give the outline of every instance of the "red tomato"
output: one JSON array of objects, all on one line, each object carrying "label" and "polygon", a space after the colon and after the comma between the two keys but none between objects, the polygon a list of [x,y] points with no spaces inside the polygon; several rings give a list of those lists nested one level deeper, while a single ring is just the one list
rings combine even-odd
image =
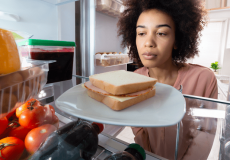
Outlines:
[{"label": "red tomato", "polygon": [[45,105],[44,107],[45,113],[44,124],[52,124],[56,126],[58,129],[59,124],[59,120],[57,116],[55,114],[55,110],[53,106],[49,105]]},{"label": "red tomato", "polygon": [[35,153],[40,146],[49,135],[56,130],[56,127],[50,124],[47,124],[43,125],[39,127],[32,129],[27,135],[25,139],[25,147],[29,153],[33,154],[34,153]]},{"label": "red tomato", "polygon": [[17,118],[16,115],[16,109],[22,105],[24,103],[21,102],[17,102],[14,107],[12,110],[11,108],[11,110],[6,116],[9,121],[12,121],[13,119]]},{"label": "red tomato", "polygon": [[5,131],[8,126],[8,122],[9,123],[7,118],[5,117],[0,119],[0,125],[1,123],[0,128],[0,135]]},{"label": "red tomato", "polygon": [[6,117],[10,122],[15,116],[16,118],[16,114],[15,111],[16,113],[16,108],[18,108],[21,103],[22,102],[17,102],[14,107],[15,108],[12,108],[10,112],[6,113],[0,114],[0,118]]},{"label": "red tomato", "polygon": [[7,137],[8,137],[10,131],[15,128],[20,126],[18,122],[16,121],[11,121],[13,122],[9,122],[7,125],[7,127],[4,132],[0,135],[0,139]]},{"label": "red tomato", "polygon": [[15,120],[13,119],[17,119],[16,114],[16,109],[13,110],[6,115],[6,118],[10,121]]},{"label": "red tomato", "polygon": [[53,114],[55,114],[55,110],[53,106],[48,104],[43,107],[48,108],[49,108]]},{"label": "red tomato", "polygon": [[52,124],[57,128],[59,128],[59,120],[57,116],[55,114],[53,118],[53,123]]},{"label": "red tomato", "polygon": [[29,108],[32,107],[36,107],[41,105],[39,101],[33,98],[27,101],[27,102],[23,104],[19,107],[16,109],[16,116],[19,118],[22,112],[23,112]]},{"label": "red tomato", "polygon": [[58,118],[55,114],[55,112],[52,112],[50,108],[44,107],[45,112],[45,116],[43,124],[52,124],[56,127],[58,128],[59,126],[59,119]]},{"label": "red tomato", "polygon": [[46,107],[44,107],[45,114],[44,119],[43,125],[44,124],[52,124],[53,122],[53,118],[55,114],[54,115],[50,107],[46,105]]},{"label": "red tomato", "polygon": [[17,138],[13,137],[6,137],[8,138],[1,139],[0,142],[0,160],[18,160],[22,154],[24,149],[24,142],[21,140]]},{"label": "red tomato", "polygon": [[37,127],[43,124],[44,121],[45,111],[43,106],[39,106],[35,107],[30,107],[30,109],[23,110],[25,111],[23,112],[22,112],[19,118],[19,124],[24,127],[27,128],[28,128],[32,129]]},{"label": "red tomato", "polygon": [[31,129],[26,128],[22,126],[18,126],[20,127],[14,128],[9,132],[9,137],[15,137],[20,139],[24,141],[26,136]]}]

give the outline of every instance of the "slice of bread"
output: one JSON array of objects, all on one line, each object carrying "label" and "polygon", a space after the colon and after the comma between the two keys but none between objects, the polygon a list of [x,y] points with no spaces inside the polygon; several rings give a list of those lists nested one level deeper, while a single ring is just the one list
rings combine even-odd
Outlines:
[{"label": "slice of bread", "polygon": [[89,77],[91,83],[95,86],[101,89],[114,95],[119,95],[131,93],[141,91],[150,88],[155,85],[155,84],[157,81],[157,79],[148,77],[140,74],[123,70],[116,70],[118,71],[104,72],[106,73],[96,74]]},{"label": "slice of bread", "polygon": [[103,103],[107,106],[116,111],[117,111],[121,110],[138,103],[143,101],[154,96],[155,94],[155,89],[153,89],[147,94],[136,97],[128,97],[127,100],[121,101],[118,98],[112,98],[117,96],[107,96],[96,93],[91,91],[92,90],[87,90],[87,92],[88,96],[98,101]]}]

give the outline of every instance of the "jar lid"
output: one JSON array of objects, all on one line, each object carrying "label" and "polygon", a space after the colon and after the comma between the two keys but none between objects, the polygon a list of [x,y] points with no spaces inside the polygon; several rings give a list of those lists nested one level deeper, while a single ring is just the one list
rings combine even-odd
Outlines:
[{"label": "jar lid", "polygon": [[33,39],[28,39],[24,40],[18,43],[18,46],[30,45],[41,46],[75,46],[75,42],[67,41],[63,41],[49,40]]},{"label": "jar lid", "polygon": [[129,144],[129,145],[125,150],[126,152],[126,149],[131,148],[137,150],[141,155],[143,159],[144,160],[146,159],[146,154],[144,149],[139,145],[135,143],[131,143],[133,144]]}]

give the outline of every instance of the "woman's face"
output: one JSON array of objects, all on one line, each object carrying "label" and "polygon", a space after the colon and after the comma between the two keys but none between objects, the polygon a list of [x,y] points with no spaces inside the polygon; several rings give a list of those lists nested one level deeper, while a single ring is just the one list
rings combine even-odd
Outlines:
[{"label": "woman's face", "polygon": [[168,15],[167,14],[156,9],[152,9],[141,13],[137,22],[136,29],[136,44],[139,56],[144,66],[147,67],[151,68],[158,67],[162,67],[169,62],[172,62],[172,51],[174,47],[176,50],[175,41],[175,25],[173,19]]}]

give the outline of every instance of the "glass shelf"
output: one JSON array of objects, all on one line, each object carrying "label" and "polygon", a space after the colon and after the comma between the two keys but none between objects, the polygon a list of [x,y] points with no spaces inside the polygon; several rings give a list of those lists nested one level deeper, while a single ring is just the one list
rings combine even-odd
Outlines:
[{"label": "glass shelf", "polygon": [[61,5],[72,2],[76,1],[80,1],[78,0],[40,0],[42,1],[50,3],[54,5]]},{"label": "glass shelf", "polygon": [[[223,101],[221,100],[195,96],[183,94],[186,101],[186,105],[187,107],[185,116],[181,123],[182,124],[180,130],[187,134],[191,136],[186,139],[180,139],[179,143],[190,144],[189,151],[192,154],[185,153],[188,159],[189,156],[195,157],[196,160],[202,157],[206,157],[211,159],[215,159],[224,160],[230,158],[230,101]],[[171,131],[175,135],[177,131],[176,126],[166,127],[165,134],[171,135]],[[72,75],[78,78],[87,79],[88,77],[79,76],[77,75]],[[184,152],[183,149],[179,145],[178,151],[179,153]],[[171,136],[172,141],[176,142],[176,136]],[[203,152],[197,152],[202,148]]]}]

